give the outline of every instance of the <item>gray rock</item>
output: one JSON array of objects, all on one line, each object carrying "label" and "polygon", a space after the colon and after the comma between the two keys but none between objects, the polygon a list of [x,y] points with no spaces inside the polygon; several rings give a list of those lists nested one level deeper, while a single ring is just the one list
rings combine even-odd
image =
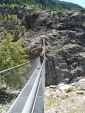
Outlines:
[{"label": "gray rock", "polygon": [[77,85],[78,85],[81,90],[85,90],[85,79],[80,79]]},{"label": "gray rock", "polygon": [[[31,51],[34,49],[32,56],[36,56],[36,48],[37,50],[37,54],[38,56],[41,51],[40,49],[41,45],[40,39],[44,38],[42,37],[43,35],[46,39],[46,43],[48,47],[48,52],[46,56],[47,56],[46,65],[46,85],[50,85],[56,84],[63,81],[71,82],[75,80],[76,78],[81,76],[85,76],[85,25],[85,12],[79,11],[67,11],[59,13],[56,13],[52,11],[51,13],[47,11],[41,11],[43,12],[39,12],[27,15],[25,19],[26,25],[31,29],[33,33],[32,38],[29,39],[32,41],[29,41],[31,46],[33,46],[33,48],[30,48]],[[36,39],[38,39],[37,42],[36,44]]]}]

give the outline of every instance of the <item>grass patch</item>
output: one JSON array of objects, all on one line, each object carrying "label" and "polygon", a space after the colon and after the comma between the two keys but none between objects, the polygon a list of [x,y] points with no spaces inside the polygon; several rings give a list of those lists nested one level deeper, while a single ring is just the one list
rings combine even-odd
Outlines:
[{"label": "grass patch", "polygon": [[53,107],[57,106],[56,105],[56,98],[50,97],[47,99],[47,106],[48,108]]}]

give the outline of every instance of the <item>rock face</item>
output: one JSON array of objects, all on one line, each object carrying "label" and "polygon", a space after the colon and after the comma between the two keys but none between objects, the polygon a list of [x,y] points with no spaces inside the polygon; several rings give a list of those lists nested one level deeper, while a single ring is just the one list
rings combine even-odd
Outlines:
[{"label": "rock face", "polygon": [[31,14],[27,15],[24,20],[27,27],[31,29],[31,32],[26,34],[25,39],[26,45],[29,45],[29,47],[33,47],[39,50],[40,50],[41,44],[40,40],[41,40],[43,36],[46,40],[48,49],[46,67],[46,84],[48,85],[52,84],[56,84],[60,82],[66,82],[68,83],[78,79],[78,77],[85,76],[85,11],[81,10],[83,11],[72,11],[58,12],[58,13],[54,11],[55,12],[50,12],[44,11]]}]

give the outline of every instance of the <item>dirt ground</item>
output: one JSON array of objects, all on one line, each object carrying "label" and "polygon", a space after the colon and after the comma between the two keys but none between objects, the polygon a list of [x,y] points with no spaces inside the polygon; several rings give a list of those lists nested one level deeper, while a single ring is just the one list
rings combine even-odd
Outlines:
[{"label": "dirt ground", "polygon": [[68,84],[70,85],[64,84],[60,84],[57,86],[51,86],[46,88],[45,93],[45,113],[85,113],[85,89],[84,85],[85,87],[85,83],[84,79],[79,82],[74,84]]}]

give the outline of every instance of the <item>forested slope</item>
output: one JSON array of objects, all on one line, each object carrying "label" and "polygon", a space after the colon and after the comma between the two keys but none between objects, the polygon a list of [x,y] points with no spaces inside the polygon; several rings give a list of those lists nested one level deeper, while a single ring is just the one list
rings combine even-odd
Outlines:
[{"label": "forested slope", "polygon": [[84,9],[82,7],[76,4],[62,1],[56,0],[0,0],[1,5],[2,4],[6,3],[4,4],[22,4],[26,5],[27,4],[33,4],[36,5],[34,4],[41,6],[39,7],[45,8],[58,9],[64,9],[75,10]]}]

